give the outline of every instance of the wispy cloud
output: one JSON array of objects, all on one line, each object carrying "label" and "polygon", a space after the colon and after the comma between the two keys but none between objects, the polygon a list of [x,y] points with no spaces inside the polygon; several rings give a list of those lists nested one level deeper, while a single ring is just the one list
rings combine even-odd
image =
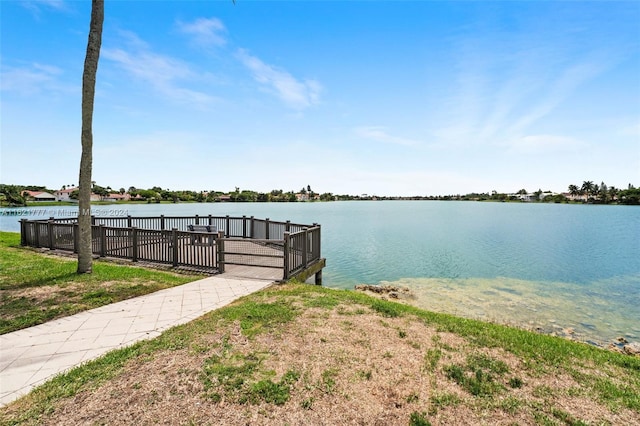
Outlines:
[{"label": "wispy cloud", "polygon": [[59,11],[63,11],[68,10],[68,6],[64,0],[23,0],[19,2],[22,6],[30,11],[38,18],[40,14],[44,9],[50,9]]},{"label": "wispy cloud", "polygon": [[354,133],[359,137],[369,140],[385,143],[406,146],[415,146],[421,143],[418,141],[392,135],[387,132],[387,128],[379,126],[362,126],[354,128]]},{"label": "wispy cloud", "polygon": [[179,31],[193,37],[195,43],[204,47],[215,47],[225,45],[227,41],[225,36],[226,32],[226,28],[221,20],[217,18],[199,18],[192,22],[186,22],[178,21],[176,25]]},{"label": "wispy cloud", "polygon": [[163,95],[180,102],[202,105],[212,102],[215,98],[207,93],[190,89],[187,86],[188,81],[199,80],[201,76],[196,73],[189,64],[179,59],[153,52],[148,44],[132,33],[128,32],[122,33],[128,41],[128,50],[121,48],[102,48],[102,57],[114,63],[126,72],[138,80],[146,82]]},{"label": "wispy cloud", "polygon": [[508,142],[508,149],[513,152],[520,154],[545,154],[552,153],[573,152],[577,153],[586,147],[585,143],[575,138],[555,135],[531,135],[518,138]]},{"label": "wispy cloud", "polygon": [[251,71],[255,80],[267,91],[274,94],[290,107],[299,110],[305,109],[318,103],[320,93],[322,89],[321,85],[315,80],[298,80],[286,71],[265,63],[257,57],[250,55],[245,49],[239,49],[236,55],[240,62]]},{"label": "wispy cloud", "polygon": [[69,86],[64,84],[59,80],[63,73],[61,69],[57,67],[38,63],[34,63],[28,66],[14,67],[3,66],[0,74],[2,83],[0,87],[2,91],[11,92],[15,92],[21,95],[31,95],[46,92],[66,92],[73,89]]}]

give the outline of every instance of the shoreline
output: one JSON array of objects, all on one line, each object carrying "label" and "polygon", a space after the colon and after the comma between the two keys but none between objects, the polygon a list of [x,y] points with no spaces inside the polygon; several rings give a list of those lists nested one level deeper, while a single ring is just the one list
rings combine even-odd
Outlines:
[{"label": "shoreline", "polygon": [[[453,313],[441,310],[436,310],[438,312],[471,319],[515,328],[541,334],[557,337],[592,346],[602,349],[612,351],[631,356],[636,356],[640,357],[640,340],[636,341],[631,341],[621,335],[606,342],[598,339],[593,336],[585,336],[581,333],[576,332],[575,327],[558,325],[555,321],[545,327],[541,325],[535,325],[533,321],[527,323],[508,321],[491,320],[475,316],[469,316],[458,313]],[[368,284],[359,284],[354,287],[354,291],[359,291],[378,298],[382,300],[389,300],[410,305],[422,309],[433,310],[420,305],[418,302],[418,297],[414,291],[408,287],[395,285],[385,284],[372,285]]]}]

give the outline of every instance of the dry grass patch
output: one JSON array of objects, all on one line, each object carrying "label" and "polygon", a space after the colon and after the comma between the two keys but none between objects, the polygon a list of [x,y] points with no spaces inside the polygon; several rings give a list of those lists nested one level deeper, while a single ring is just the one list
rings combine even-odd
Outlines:
[{"label": "dry grass patch", "polygon": [[[562,366],[546,365],[542,370],[528,358],[495,345],[478,345],[478,339],[444,329],[448,316],[437,323],[410,309],[378,305],[368,297],[300,286],[286,286],[260,293],[184,326],[172,330],[156,341],[140,344],[139,354],[130,358],[115,376],[98,384],[85,386],[72,396],[48,402],[44,410],[25,419],[25,423],[50,425],[99,424],[352,425],[585,424],[640,424],[640,411],[600,400],[588,385]],[[32,396],[3,409],[1,418],[9,423],[38,399]],[[580,372],[596,380],[602,370],[594,364],[594,372],[583,361]],[[626,370],[610,365],[606,368],[619,376],[638,374],[636,369]],[[637,387],[637,375],[625,383]]]}]

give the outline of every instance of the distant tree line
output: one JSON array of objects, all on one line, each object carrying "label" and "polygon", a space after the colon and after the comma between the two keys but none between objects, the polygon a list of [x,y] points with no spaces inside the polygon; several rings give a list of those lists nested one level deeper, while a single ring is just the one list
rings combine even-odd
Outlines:
[{"label": "distant tree line", "polygon": [[[572,184],[568,186],[568,193],[558,194],[547,191],[538,190],[532,193],[522,189],[514,193],[501,193],[494,191],[487,193],[471,193],[463,195],[415,196],[391,196],[334,194],[329,192],[318,194],[308,185],[296,192],[291,190],[286,192],[280,189],[264,192],[249,190],[241,190],[238,186],[227,192],[214,190],[204,191],[178,190],[174,191],[156,186],[148,189],[141,189],[131,186],[127,189],[121,188],[116,190],[109,186],[104,187],[92,181],[92,193],[107,199],[112,194],[129,194],[132,201],[140,201],[149,203],[170,202],[286,202],[309,201],[347,201],[370,200],[449,200],[472,201],[529,202],[560,203],[579,202],[593,204],[617,204],[640,205],[640,189],[630,184],[626,189],[619,189],[613,186],[607,186],[603,181],[600,185],[585,180],[580,186]],[[48,192],[52,194],[57,191],[48,189],[44,186],[30,185],[25,186],[0,184],[0,201],[1,205],[24,206],[27,200],[22,194],[24,190]],[[77,189],[69,195],[71,199],[77,199],[78,193]],[[72,188],[75,185],[64,185],[61,189]]]}]

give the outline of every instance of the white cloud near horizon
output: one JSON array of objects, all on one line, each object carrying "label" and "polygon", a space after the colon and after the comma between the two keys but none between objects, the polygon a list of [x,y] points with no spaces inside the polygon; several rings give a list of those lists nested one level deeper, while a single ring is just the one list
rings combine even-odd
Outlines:
[{"label": "white cloud near horizon", "polygon": [[213,17],[211,18],[199,18],[192,22],[177,21],[176,25],[179,31],[193,37],[194,42],[199,45],[206,47],[214,47],[226,45],[227,41],[224,35],[226,32],[226,28],[220,19]]},{"label": "white cloud near horizon", "polygon": [[508,149],[513,152],[523,154],[543,154],[565,152],[579,152],[587,146],[586,143],[575,138],[555,135],[541,134],[539,135],[528,135],[508,142]]},{"label": "white cloud near horizon", "polygon": [[322,87],[316,80],[298,80],[286,71],[265,63],[258,58],[250,54],[244,49],[238,49],[236,56],[244,66],[248,68],[253,74],[253,78],[265,88],[265,90],[274,94],[279,98],[288,106],[297,110],[301,110],[317,104]]},{"label": "white cloud near horizon", "polygon": [[353,129],[354,133],[359,137],[369,140],[390,144],[406,146],[415,146],[420,144],[420,142],[415,140],[405,138],[392,135],[387,132],[387,128],[382,126],[361,126]]}]

